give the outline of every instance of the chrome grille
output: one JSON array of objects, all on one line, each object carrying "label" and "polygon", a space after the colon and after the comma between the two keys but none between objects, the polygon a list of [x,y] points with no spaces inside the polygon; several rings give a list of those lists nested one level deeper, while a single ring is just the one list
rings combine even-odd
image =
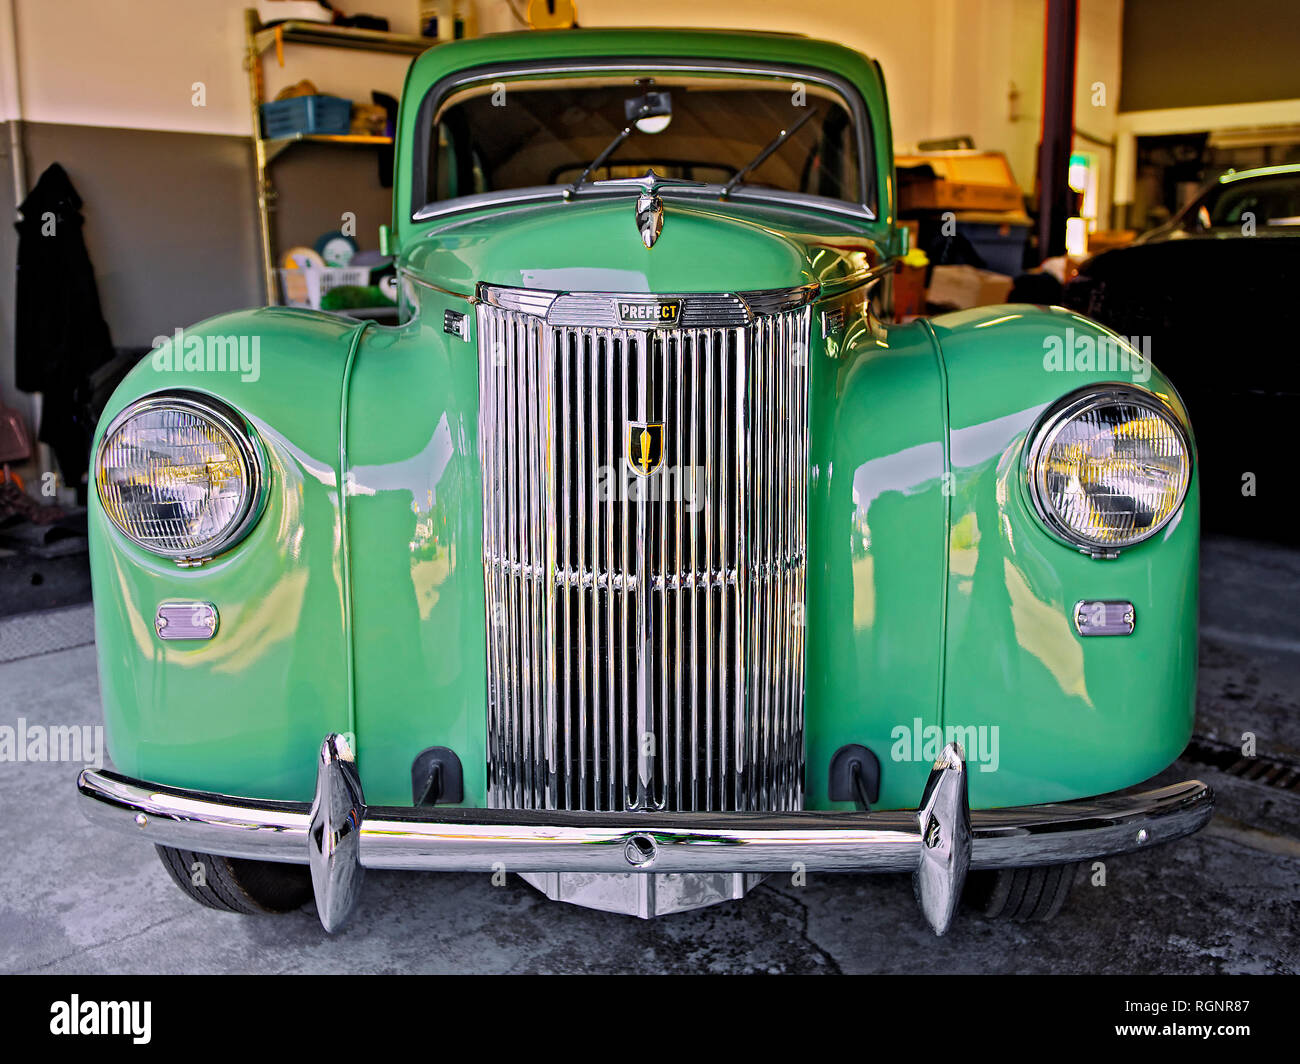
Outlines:
[{"label": "chrome grille", "polygon": [[[801,806],[803,755],[803,608],[805,579],[810,291],[682,298],[681,328],[640,329],[598,324],[615,297],[482,289],[478,309],[488,684],[487,758],[489,802],[493,807],[610,810],[788,810]],[[630,474],[623,437],[629,422],[663,422],[662,466],[648,478]]]}]

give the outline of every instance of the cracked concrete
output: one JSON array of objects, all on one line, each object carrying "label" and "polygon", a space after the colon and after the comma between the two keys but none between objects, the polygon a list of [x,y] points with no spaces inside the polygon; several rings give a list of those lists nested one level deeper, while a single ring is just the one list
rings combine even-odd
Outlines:
[{"label": "cracked concrete", "polygon": [[[1220,815],[1202,834],[1171,846],[1106,861],[1104,886],[1092,868],[1081,874],[1063,915],[1047,925],[990,923],[963,913],[947,936],[936,943],[916,910],[908,877],[812,876],[802,888],[775,877],[738,902],[646,922],[550,902],[515,877],[495,888],[486,876],[369,872],[362,906],[346,930],[333,938],[322,933],[311,907],[283,917],[242,917],[203,910],[176,890],[147,844],[93,829],[76,810],[75,767],[65,763],[1,764],[8,815],[0,827],[0,971],[97,973],[560,972],[832,973],[881,972],[1075,972],[1294,973],[1300,969],[1300,796],[1181,762],[1161,776],[1208,779],[1220,793]],[[1243,732],[1255,733],[1260,753],[1300,760],[1300,616],[1291,605],[1300,577],[1300,551],[1218,539],[1207,541],[1203,555],[1203,635],[1198,733],[1237,744]],[[93,646],[83,646],[0,663],[0,723],[97,724],[100,718]]]}]

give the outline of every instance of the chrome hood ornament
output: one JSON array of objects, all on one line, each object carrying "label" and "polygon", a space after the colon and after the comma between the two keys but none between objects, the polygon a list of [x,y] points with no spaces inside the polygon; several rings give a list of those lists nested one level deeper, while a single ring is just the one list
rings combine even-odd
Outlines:
[{"label": "chrome hood ornament", "polygon": [[621,186],[638,189],[639,193],[636,203],[636,222],[643,244],[647,249],[652,248],[662,232],[663,224],[663,202],[658,190],[668,187],[703,188],[709,187],[704,182],[659,177],[652,168],[639,178],[622,178],[598,182],[601,189]]},{"label": "chrome hood ornament", "polygon": [[661,233],[663,225],[663,202],[657,193],[652,189],[641,192],[636,203],[636,222],[644,246],[648,249],[652,248]]}]

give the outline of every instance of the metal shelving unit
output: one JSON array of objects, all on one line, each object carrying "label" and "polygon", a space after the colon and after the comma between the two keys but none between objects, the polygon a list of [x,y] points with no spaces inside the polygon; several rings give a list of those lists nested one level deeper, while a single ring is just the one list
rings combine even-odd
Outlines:
[{"label": "metal shelving unit", "polygon": [[271,162],[286,150],[300,143],[319,143],[347,147],[371,148],[392,144],[390,136],[301,134],[285,138],[263,138],[260,107],[265,101],[263,57],[272,48],[283,66],[284,45],[306,45],[414,56],[437,44],[437,40],[420,36],[348,28],[312,22],[288,21],[269,26],[262,25],[255,9],[245,9],[246,42],[244,63],[249,79],[249,94],[255,162],[256,193],[264,290],[267,304],[279,302],[270,219],[277,195],[269,171]]}]

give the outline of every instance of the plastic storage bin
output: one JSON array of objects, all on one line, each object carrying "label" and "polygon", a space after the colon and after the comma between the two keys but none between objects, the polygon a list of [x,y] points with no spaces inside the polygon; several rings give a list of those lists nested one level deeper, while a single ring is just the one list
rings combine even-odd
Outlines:
[{"label": "plastic storage bin", "polygon": [[261,104],[264,135],[267,139],[289,137],[301,134],[345,134],[349,132],[351,113],[351,100],[322,94],[295,97]]},{"label": "plastic storage bin", "polygon": [[281,288],[285,305],[319,309],[322,296],[332,288],[348,285],[369,285],[371,267],[328,267],[314,269],[280,268]]},{"label": "plastic storage bin", "polygon": [[970,243],[983,259],[988,269],[1012,277],[1020,275],[1024,270],[1023,262],[1030,231],[1029,223],[1020,221],[965,221],[958,214],[957,231],[969,239]]}]

